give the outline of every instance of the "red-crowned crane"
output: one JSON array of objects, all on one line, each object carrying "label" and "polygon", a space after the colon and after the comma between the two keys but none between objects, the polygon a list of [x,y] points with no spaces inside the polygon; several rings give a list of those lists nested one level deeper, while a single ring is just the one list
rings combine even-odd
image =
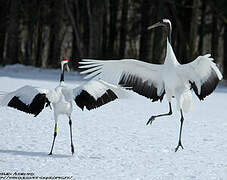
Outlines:
[{"label": "red-crowned crane", "polygon": [[176,152],[180,146],[183,150],[181,139],[182,129],[184,119],[183,112],[187,112],[190,111],[192,104],[192,94],[191,90],[193,90],[200,100],[202,100],[214,91],[218,83],[222,79],[222,75],[210,55],[208,54],[198,57],[190,63],[186,64],[180,64],[177,60],[171,45],[171,37],[172,27],[169,19],[162,19],[161,21],[147,28],[150,29],[160,26],[162,26],[166,28],[168,34],[167,41],[167,46],[165,60],[164,64],[160,65],[147,63],[132,59],[114,60],[104,61],[100,60],[84,59],[80,62],[80,68],[86,68],[81,74],[87,74],[86,79],[94,77],[97,79],[102,79],[108,82],[119,84],[123,86],[132,87],[132,90],[145,97],[152,99],[152,101],[161,101],[166,93],[169,104],[169,112],[164,114],[154,115],[148,120],[147,125],[151,124],[157,118],[163,116],[167,116],[172,114],[172,108],[171,106],[172,98],[176,98],[177,106],[181,115],[180,123],[181,121],[178,144],[174,151]]},{"label": "red-crowned crane", "polygon": [[54,136],[51,148],[49,155],[52,155],[55,139],[57,135],[57,130],[58,116],[62,114],[68,116],[69,120],[70,131],[71,149],[71,153],[74,154],[74,149],[72,137],[72,124],[71,115],[72,111],[73,101],[83,110],[85,106],[89,110],[96,108],[116,99],[121,96],[122,97],[125,95],[122,89],[116,86],[110,84],[103,81],[92,80],[79,86],[74,89],[69,88],[64,85],[64,74],[65,70],[69,71],[68,62],[69,60],[65,59],[61,61],[61,71],[60,84],[53,90],[46,89],[30,86],[25,86],[15,91],[2,95],[0,99],[0,105],[12,107],[24,112],[36,115],[37,116],[45,107],[53,105],[55,125],[54,130]]}]

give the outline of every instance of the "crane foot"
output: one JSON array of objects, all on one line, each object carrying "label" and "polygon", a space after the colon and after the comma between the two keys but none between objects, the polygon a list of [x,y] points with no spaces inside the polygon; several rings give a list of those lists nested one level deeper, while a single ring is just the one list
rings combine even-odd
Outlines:
[{"label": "crane foot", "polygon": [[146,125],[149,125],[150,123],[150,126],[155,119],[155,116],[151,116],[151,118],[147,121]]},{"label": "crane foot", "polygon": [[180,146],[183,150],[184,148],[181,142],[181,141],[179,141],[177,147],[176,146],[175,151],[176,153]]}]

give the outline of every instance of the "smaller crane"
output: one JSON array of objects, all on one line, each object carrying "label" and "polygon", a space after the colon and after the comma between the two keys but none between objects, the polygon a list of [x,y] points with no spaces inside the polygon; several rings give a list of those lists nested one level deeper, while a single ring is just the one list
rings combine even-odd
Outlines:
[{"label": "smaller crane", "polygon": [[28,85],[20,88],[15,91],[5,94],[0,97],[0,106],[8,106],[27,113],[34,114],[36,117],[44,108],[49,106],[51,109],[51,104],[53,105],[55,125],[54,128],[54,136],[51,148],[49,155],[52,155],[54,145],[57,134],[57,130],[58,116],[62,114],[67,116],[69,119],[70,132],[71,148],[71,153],[74,154],[74,147],[72,137],[72,123],[71,116],[73,104],[73,100],[83,111],[84,107],[85,107],[89,110],[99,107],[120,97],[124,97],[124,90],[116,86],[110,84],[103,81],[98,81],[92,80],[79,86],[74,89],[68,88],[64,83],[64,74],[65,70],[69,71],[68,62],[67,58],[61,61],[61,71],[60,84],[53,90],[46,89],[30,86]]},{"label": "smaller crane", "polygon": [[168,116],[172,114],[172,99],[175,98],[177,103],[177,107],[181,114],[180,125],[180,130],[178,144],[175,150],[176,152],[180,146],[183,149],[181,138],[183,123],[184,119],[183,112],[189,112],[192,106],[192,94],[191,90],[193,90],[199,99],[202,100],[214,91],[218,83],[222,79],[222,75],[218,68],[209,54],[197,57],[195,60],[187,64],[180,64],[177,60],[171,45],[171,37],[172,27],[169,19],[162,19],[161,21],[147,28],[150,29],[161,26],[167,30],[168,36],[166,42],[166,50],[165,63],[160,65],[148,63],[140,61],[134,59],[112,60],[107,61],[103,60],[84,59],[79,63],[83,65],[78,68],[88,69],[80,73],[85,74],[89,74],[84,78],[89,78],[102,79],[108,82],[121,85],[127,87],[132,87],[132,90],[145,97],[152,99],[152,101],[162,101],[165,94],[166,94],[169,105],[169,113],[154,115],[147,121],[147,125],[151,124],[157,117]]}]

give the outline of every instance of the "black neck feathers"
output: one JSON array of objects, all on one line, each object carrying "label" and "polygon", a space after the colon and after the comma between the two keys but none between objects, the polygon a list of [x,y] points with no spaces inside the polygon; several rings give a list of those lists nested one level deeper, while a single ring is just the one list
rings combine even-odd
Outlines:
[{"label": "black neck feathers", "polygon": [[60,82],[64,82],[64,69],[61,74],[60,81]]},{"label": "black neck feathers", "polygon": [[64,63],[62,66],[62,70],[60,80],[60,82],[64,82],[64,74],[65,70],[67,67],[67,63]]}]

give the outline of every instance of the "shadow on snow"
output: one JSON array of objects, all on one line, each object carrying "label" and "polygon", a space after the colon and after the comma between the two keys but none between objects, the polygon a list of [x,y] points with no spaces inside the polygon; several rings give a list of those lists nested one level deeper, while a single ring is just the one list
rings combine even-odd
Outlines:
[{"label": "shadow on snow", "polygon": [[0,153],[2,153],[14,155],[24,156],[37,157],[46,157],[61,158],[65,158],[72,157],[72,155],[56,154],[51,155],[51,156],[46,153],[48,152],[29,152],[25,151],[11,150],[4,150],[0,149]]}]

